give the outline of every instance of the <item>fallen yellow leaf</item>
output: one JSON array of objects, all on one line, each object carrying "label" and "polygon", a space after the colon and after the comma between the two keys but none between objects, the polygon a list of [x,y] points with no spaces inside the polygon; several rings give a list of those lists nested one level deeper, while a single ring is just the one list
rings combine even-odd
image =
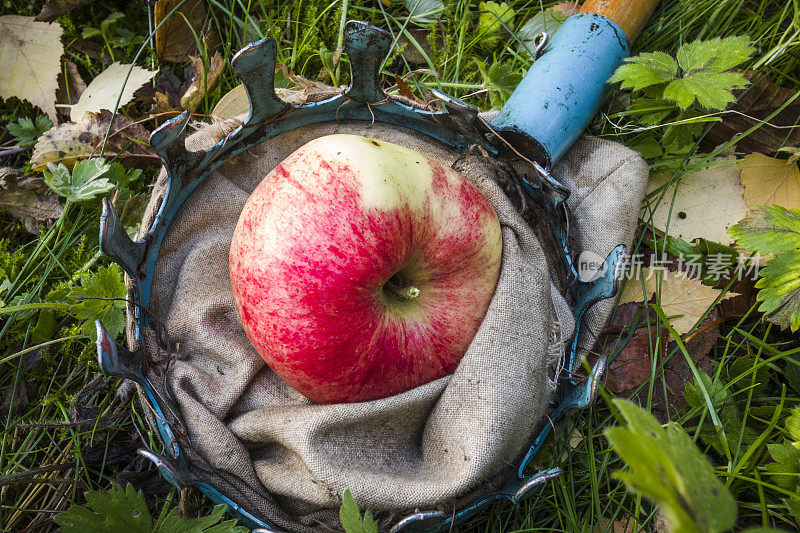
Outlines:
[{"label": "fallen yellow leaf", "polygon": [[57,122],[55,102],[62,56],[64,51],[61,41],[62,30],[61,25],[34,21],[32,17],[9,15],[0,17],[0,89],[0,97],[5,98],[16,97],[30,102],[44,111],[53,122]]},{"label": "fallen yellow leaf", "polygon": [[760,206],[776,204],[786,208],[800,209],[800,169],[795,159],[778,159],[769,157],[759,153],[753,153],[744,157],[738,164],[741,174],[741,182],[744,187],[744,201],[749,209],[756,209]]},{"label": "fallen yellow leaf", "polygon": [[132,65],[115,62],[95,78],[92,81],[84,91],[79,100],[71,109],[70,117],[73,122],[77,122],[85,112],[99,112],[105,109],[113,112],[117,106],[121,107],[132,100],[134,92],[154,77],[157,71],[151,71]]},{"label": "fallen yellow leaf", "polygon": [[[717,299],[722,291],[702,284],[699,280],[688,278],[684,273],[663,270],[659,271],[644,266],[635,276],[628,280],[620,298],[620,305],[632,302],[642,302],[649,301],[659,288],[660,283],[660,305],[666,316],[681,315],[670,319],[670,323],[678,334],[682,335],[689,332]],[[721,299],[725,299],[739,295],[728,291]],[[641,285],[644,279],[644,291]]]},{"label": "fallen yellow leaf", "polygon": [[[748,210],[744,198],[745,191],[739,180],[739,173],[732,156],[713,160],[712,165],[684,176],[680,181],[670,186],[659,203],[655,206],[655,200],[660,196],[661,192],[655,194],[649,204],[644,207],[640,218],[647,222],[651,222],[656,229],[689,242],[697,238],[701,238],[727,245],[734,241],[727,233],[727,229],[744,218]],[[655,192],[668,183],[670,176],[662,174],[653,176],[648,185],[648,194]]]}]

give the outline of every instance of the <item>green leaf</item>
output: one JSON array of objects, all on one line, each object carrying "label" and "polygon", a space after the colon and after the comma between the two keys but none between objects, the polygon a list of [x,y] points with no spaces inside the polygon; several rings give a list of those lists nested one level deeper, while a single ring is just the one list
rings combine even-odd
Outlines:
[{"label": "green leaf", "polygon": [[664,90],[664,98],[674,101],[682,108],[688,108],[696,99],[700,104],[708,108],[722,110],[735,99],[730,89],[748,85],[748,80],[738,73],[710,73],[702,72],[672,81]]},{"label": "green leaf", "polygon": [[683,79],[678,79],[671,82],[664,90],[663,96],[667,99],[671,100],[677,103],[681,108],[686,109],[696,100],[696,95],[690,91],[686,86]]},{"label": "green leaf", "polygon": [[626,63],[618,68],[608,82],[612,83],[621,82],[621,89],[630,88],[634,90],[639,90],[649,86],[668,82],[675,79],[678,67],[676,61],[668,55],[662,52],[648,52],[626,59]]},{"label": "green leaf", "polygon": [[628,465],[629,471],[613,474],[625,483],[629,490],[646,497],[657,503],[669,520],[674,531],[713,533],[730,529],[734,524],[736,516],[736,503],[728,490],[714,474],[713,468],[681,427],[673,423],[664,428],[647,412],[627,401],[617,399],[613,402],[627,422],[627,427],[616,427],[605,430],[605,434],[613,449]]},{"label": "green leaf", "polygon": [[39,115],[34,121],[26,117],[19,118],[16,123],[8,123],[6,126],[7,130],[17,141],[17,145],[22,146],[33,146],[41,135],[53,127],[53,124],[48,117],[44,115]]},{"label": "green leaf", "polygon": [[505,2],[499,3],[493,1],[479,2],[479,7],[480,13],[477,26],[477,31],[482,40],[486,45],[491,46],[495,45],[499,40],[496,34],[505,28],[509,29],[513,29],[514,10]]},{"label": "green leaf", "polygon": [[635,98],[627,109],[627,113],[633,116],[640,124],[649,125],[656,125],[660,124],[671,114],[677,110],[675,103],[659,98]]},{"label": "green leaf", "polygon": [[639,152],[641,156],[647,159],[659,157],[663,155],[664,151],[661,145],[651,132],[638,136],[630,141],[629,147]]},{"label": "green leaf", "polygon": [[70,507],[68,511],[55,516],[54,520],[60,526],[62,533],[106,533],[110,531],[121,531],[125,533],[150,533],[152,520],[143,495],[129,485],[124,489],[115,486],[108,493],[98,492],[86,492],[86,498],[89,509],[77,506]]},{"label": "green leaf", "polygon": [[226,505],[217,505],[208,516],[197,518],[184,518],[176,516],[174,509],[153,531],[153,533],[246,533],[250,530],[242,526],[238,526],[236,520],[232,519],[220,522],[225,515]]},{"label": "green leaf", "polygon": [[367,510],[364,515],[363,520],[358,506],[349,490],[345,490],[343,497],[343,502],[339,513],[341,523],[344,529],[345,533],[377,533],[377,524],[373,519],[371,511]]},{"label": "green leaf", "polygon": [[770,455],[775,462],[766,464],[765,468],[774,483],[783,488],[790,491],[794,491],[798,486],[798,481],[800,478],[800,451],[789,443],[782,444],[770,443],[766,445]]},{"label": "green leaf", "polygon": [[[662,140],[662,144],[667,153],[678,154],[687,152],[693,145],[703,129],[703,123],[699,122],[682,122],[666,126]],[[691,108],[682,112],[676,119],[676,121],[690,120],[700,115]]]},{"label": "green leaf", "polygon": [[794,447],[800,450],[800,407],[794,407],[791,412],[790,416],[785,420],[785,426],[793,442]]},{"label": "green leaf", "polygon": [[142,494],[129,485],[124,489],[115,486],[107,493],[94,491],[85,493],[89,510],[73,504],[66,512],[55,516],[55,520],[63,533],[106,533],[110,531],[120,531],[124,533],[196,533],[247,533],[247,528],[236,525],[236,520],[219,521],[224,517],[226,507],[222,505],[215,506],[210,515],[198,518],[184,518],[176,516],[174,508],[167,516],[162,510],[162,518],[153,529],[152,519]]},{"label": "green leaf", "polygon": [[508,64],[501,62],[495,62],[488,69],[484,62],[476,59],[475,61],[483,78],[483,82],[489,90],[490,102],[493,108],[501,108],[522,79],[522,75],[516,70],[512,69]]},{"label": "green leaf", "polygon": [[39,344],[51,340],[54,336],[57,330],[56,312],[53,310],[42,310],[40,312],[35,326],[31,332],[31,342],[34,344]]},{"label": "green leaf", "polygon": [[112,166],[104,162],[104,158],[94,158],[77,162],[74,167],[72,173],[62,162],[57,165],[48,162],[49,171],[44,172],[46,184],[57,194],[73,201],[83,201],[92,199],[113,189],[114,185],[104,176]]},{"label": "green leaf", "polygon": [[785,251],[800,249],[800,210],[794,209],[789,209],[776,205],[762,206],[757,210],[751,211],[745,219],[730,228],[728,233],[749,251],[761,254],[779,254]]},{"label": "green leaf", "polygon": [[754,253],[774,255],[759,272],[759,279],[755,286],[760,289],[756,299],[762,302],[759,308],[767,319],[794,332],[800,329],[800,278],[797,274],[800,269],[800,210],[774,206],[764,206],[752,212],[742,221],[732,227],[727,231],[743,246]]},{"label": "green leaf", "polygon": [[751,44],[750,38],[746,36],[735,36],[726,38],[715,38],[703,41],[698,40],[683,45],[678,51],[676,56],[681,69],[686,73],[690,74],[696,71],[721,72],[732,68],[748,60],[755,53],[755,49]]},{"label": "green leaf", "polygon": [[775,323],[784,329],[789,328],[793,333],[800,328],[800,277],[798,273],[800,269],[800,250],[794,250],[780,254],[769,260],[759,273],[760,278],[755,286],[760,289],[756,299],[762,302],[759,308],[768,320]]},{"label": "green leaf", "polygon": [[81,278],[81,285],[71,289],[68,294],[70,299],[83,298],[72,304],[71,309],[77,319],[86,321],[82,328],[84,333],[94,338],[96,334],[94,324],[95,320],[101,320],[112,336],[117,337],[124,329],[124,314],[125,302],[118,300],[105,300],[96,298],[125,298],[127,291],[119,268],[115,263],[105,267],[99,268],[97,272],[90,272]]}]

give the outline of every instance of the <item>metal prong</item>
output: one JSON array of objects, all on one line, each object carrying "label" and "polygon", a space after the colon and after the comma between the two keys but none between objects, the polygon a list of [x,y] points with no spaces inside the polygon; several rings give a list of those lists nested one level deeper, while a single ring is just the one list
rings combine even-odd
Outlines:
[{"label": "metal prong", "polygon": [[[161,160],[173,185],[181,186],[186,181],[184,177],[190,169],[195,166],[199,158],[198,154],[188,151],[185,144],[186,128],[191,115],[188,110],[160,126],[151,134],[150,145]],[[175,194],[176,190],[171,190],[169,194]]]},{"label": "metal prong", "polygon": [[97,336],[96,342],[98,357],[98,362],[101,369],[104,373],[132,380],[140,384],[144,382],[142,353],[138,352],[132,352],[123,347],[119,346],[100,320],[95,320]]},{"label": "metal prong", "polygon": [[363,22],[357,21],[349,21],[345,27],[344,44],[350,63],[351,78],[350,85],[345,94],[347,98],[358,102],[376,104],[385,100],[387,96],[381,87],[379,76],[382,65],[390,50],[392,41],[390,33]]},{"label": "metal prong", "polygon": [[143,242],[139,243],[133,242],[129,237],[124,226],[108,198],[102,198],[102,213],[100,221],[100,250],[120,266],[130,278],[135,278],[138,273],[138,268],[143,262],[147,246]]},{"label": "metal prong", "polygon": [[262,122],[286,109],[289,105],[276,96],[274,85],[274,78],[277,54],[277,46],[273,38],[267,38],[247,46],[235,55],[231,62],[232,67],[242,80],[250,102],[250,113],[244,125],[248,126]]}]

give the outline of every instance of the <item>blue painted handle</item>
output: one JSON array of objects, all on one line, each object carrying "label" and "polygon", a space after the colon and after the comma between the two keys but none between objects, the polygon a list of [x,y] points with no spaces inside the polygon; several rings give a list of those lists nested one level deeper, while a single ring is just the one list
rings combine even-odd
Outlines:
[{"label": "blue painted handle", "polygon": [[523,148],[526,154],[546,168],[551,166],[567,151],[590,122],[606,96],[606,82],[631,51],[628,38],[617,24],[604,16],[593,13],[579,13],[568,18],[558,29],[540,57],[535,62],[493,122],[492,127],[515,146]]}]

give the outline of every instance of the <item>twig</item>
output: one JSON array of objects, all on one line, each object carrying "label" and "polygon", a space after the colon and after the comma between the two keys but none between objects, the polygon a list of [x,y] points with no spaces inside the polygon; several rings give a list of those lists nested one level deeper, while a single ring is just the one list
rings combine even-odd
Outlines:
[{"label": "twig", "polygon": [[[60,471],[74,468],[78,465],[76,461],[70,461],[70,462],[55,464],[37,468],[21,472],[17,472],[1,477],[0,478],[0,486],[10,485],[24,483],[37,482],[44,483],[57,480],[60,478],[36,479],[34,476],[50,472]],[[62,482],[73,482],[74,480],[70,479]]]},{"label": "twig", "polygon": [[14,147],[0,151],[0,157],[4,157],[17,154],[26,151],[31,147],[17,146]]},{"label": "twig", "polygon": [[4,358],[0,359],[0,363],[4,363],[17,357],[21,356],[25,354],[48,346],[54,344],[66,341],[71,340],[82,338],[88,338],[88,335],[75,335],[71,336],[55,339],[39,344],[29,347]]}]

